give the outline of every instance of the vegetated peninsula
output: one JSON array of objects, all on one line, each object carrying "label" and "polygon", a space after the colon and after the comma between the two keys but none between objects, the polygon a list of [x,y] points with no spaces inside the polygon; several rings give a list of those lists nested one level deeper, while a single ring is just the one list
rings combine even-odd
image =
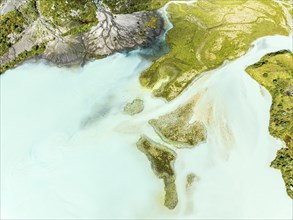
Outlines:
[{"label": "vegetated peninsula", "polygon": [[219,67],[226,60],[233,60],[245,54],[251,46],[252,42],[261,37],[272,35],[289,35],[291,29],[290,24],[292,18],[287,15],[285,7],[275,1],[267,0],[200,0],[194,3],[170,4],[167,10],[170,21],[174,26],[167,34],[167,42],[170,48],[170,52],[153,63],[154,64],[141,75],[140,80],[142,85],[152,90],[155,96],[164,98],[169,101],[175,98],[200,74],[206,71]]},{"label": "vegetated peninsula", "polygon": [[288,194],[293,199],[293,136],[292,138],[293,130],[293,58],[293,52],[284,50],[268,54],[265,56],[258,62],[253,65],[249,66],[246,70],[248,74],[269,91],[272,96],[272,103],[270,111],[270,118],[269,131],[273,136],[282,140],[287,146],[279,150],[276,159],[272,162],[271,166],[281,170],[286,186]]},{"label": "vegetated peninsula", "polygon": [[[1,2],[0,21],[1,30],[0,41],[0,74],[8,69],[29,58],[38,56],[60,66],[84,63],[87,59],[94,58],[100,58],[114,53],[114,52],[146,46],[150,44],[154,39],[160,35],[163,29],[163,20],[160,14],[156,11],[144,11],[150,6],[146,6],[139,7],[139,11],[131,4],[127,7],[131,13],[127,11],[119,11],[113,8],[113,2],[120,5],[119,1],[83,0],[65,1],[67,0],[35,0],[21,1],[5,0]],[[159,3],[150,8],[155,9],[161,6]],[[111,7],[114,12],[118,12],[121,14],[115,14],[111,12]],[[125,5],[125,0],[121,5]]]}]

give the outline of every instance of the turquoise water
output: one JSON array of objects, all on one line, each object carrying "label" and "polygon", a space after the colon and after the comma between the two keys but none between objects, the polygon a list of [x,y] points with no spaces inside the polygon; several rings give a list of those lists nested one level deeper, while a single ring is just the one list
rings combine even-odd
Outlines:
[{"label": "turquoise water", "polygon": [[[6,72],[1,78],[1,213],[3,218],[17,219],[68,218],[74,219],[95,218],[224,218],[258,218],[275,219],[288,218],[292,215],[291,200],[286,194],[280,172],[269,167],[269,163],[273,160],[278,146],[282,145],[279,141],[271,137],[268,132],[270,95],[244,72],[245,67],[254,63],[267,53],[279,50],[292,48],[291,37],[266,37],[256,41],[249,53],[236,61],[227,63],[222,67],[206,74],[195,82],[180,96],[170,103],[152,97],[150,92],[140,86],[138,78],[140,73],[150,65],[150,61],[142,57],[139,50],[128,54],[116,54],[107,58],[89,63],[82,68],[69,69],[50,66],[41,61],[25,63],[17,68]],[[206,125],[208,132],[208,141],[191,150],[176,150],[178,155],[175,166],[179,203],[175,211],[170,211],[163,206],[164,191],[162,181],[156,178],[145,155],[136,149],[135,143],[143,133],[160,142],[159,138],[148,124],[148,120],[172,111],[199,93],[203,94],[195,108],[194,120],[200,120]],[[145,111],[133,117],[123,114],[123,106],[135,98],[142,98],[145,102]],[[198,177],[192,189],[186,192],[185,186],[186,175],[192,172]]]}]

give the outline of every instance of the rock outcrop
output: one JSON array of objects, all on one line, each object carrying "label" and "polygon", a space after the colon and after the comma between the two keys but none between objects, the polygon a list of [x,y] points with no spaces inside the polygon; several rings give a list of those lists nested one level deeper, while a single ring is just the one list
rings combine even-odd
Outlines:
[{"label": "rock outcrop", "polygon": [[38,0],[29,0],[22,4],[17,4],[11,0],[1,4],[2,7],[8,7],[9,9],[5,10],[1,8],[4,14],[0,16],[0,23],[4,26],[0,41],[0,74],[8,69],[29,58],[37,56],[45,59],[54,64],[60,66],[78,64],[82,64],[87,60],[93,58],[100,58],[114,53],[119,51],[130,50],[147,46],[161,34],[164,24],[162,17],[157,11],[141,11],[130,14],[113,14],[110,9],[102,1],[84,0],[77,2],[71,2],[52,0],[48,1]]}]

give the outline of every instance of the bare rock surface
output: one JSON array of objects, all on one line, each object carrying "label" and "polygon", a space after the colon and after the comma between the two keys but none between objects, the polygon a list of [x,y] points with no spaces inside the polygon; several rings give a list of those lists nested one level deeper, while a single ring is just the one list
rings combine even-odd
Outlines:
[{"label": "bare rock surface", "polygon": [[4,14],[15,9],[17,7],[25,3],[27,1],[25,0],[0,0],[0,15]]},{"label": "bare rock surface", "polygon": [[[0,56],[0,73],[4,72],[8,69],[27,59],[37,56],[45,59],[54,64],[59,66],[76,65],[80,65],[92,58],[99,58],[110,55],[116,52],[131,50],[147,46],[161,34],[164,24],[163,19],[157,11],[141,11],[130,14],[113,14],[107,6],[100,1],[93,1],[96,7],[96,12],[97,24],[91,27],[86,31],[80,31],[76,33],[74,31],[76,27],[59,26],[52,22],[52,18],[44,16],[40,7],[40,0],[19,1],[9,0],[5,0],[0,3],[0,10],[3,15],[11,10],[21,11],[22,7],[30,2],[34,7],[29,8],[37,14],[31,21],[21,15],[26,22],[21,33],[17,34],[13,32],[9,35],[12,40],[17,36],[17,40],[11,44],[5,53]],[[43,50],[33,51],[35,48],[39,48],[39,44]]]}]

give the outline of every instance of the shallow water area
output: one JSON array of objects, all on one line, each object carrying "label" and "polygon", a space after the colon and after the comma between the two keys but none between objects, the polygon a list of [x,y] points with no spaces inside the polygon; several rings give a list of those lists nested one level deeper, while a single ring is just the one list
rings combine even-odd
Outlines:
[{"label": "shallow water area", "polygon": [[[1,193],[3,218],[90,218],[101,217],[115,214],[119,217],[123,216],[129,206],[135,207],[140,201],[152,196],[147,194],[137,197],[138,192],[146,189],[155,190],[160,188],[156,182],[147,166],[141,170],[140,154],[130,143],[135,141],[135,137],[119,136],[120,131],[115,132],[115,126],[130,118],[121,112],[125,103],[135,98],[134,89],[127,85],[131,84],[134,77],[137,81],[137,74],[149,65],[148,61],[142,60],[138,54],[130,55],[116,54],[108,58],[90,63],[84,67],[75,70],[48,66],[41,62],[35,63],[27,63],[4,74],[1,78],[1,165],[2,184]],[[108,213],[110,206],[112,211],[117,208],[121,211]],[[128,191],[128,197],[123,196],[124,191]],[[114,205],[115,200],[120,205]],[[149,173],[149,178],[144,177]]]},{"label": "shallow water area", "polygon": [[[138,78],[140,73],[150,65],[149,61],[141,57],[138,50],[128,54],[116,54],[107,58],[89,63],[82,68],[71,69],[49,66],[41,62],[25,64],[7,72],[1,77],[1,217],[5,219],[87,219],[91,218],[132,219],[150,218],[235,219],[290,219],[292,215],[292,200],[287,196],[280,172],[269,167],[281,142],[271,137],[268,132],[269,112],[271,96],[244,72],[245,67],[254,63],[267,53],[292,48],[292,37],[273,36],[260,39],[255,42],[253,47],[246,55],[235,61],[227,63],[219,69],[206,73],[192,84],[183,94],[170,103],[152,97],[150,92],[140,87]],[[195,110],[194,119],[202,121],[207,127],[208,137],[206,142],[190,150],[177,150],[178,157],[175,163],[176,179],[179,203],[175,210],[170,211],[163,206],[164,197],[163,182],[156,178],[146,157],[135,146],[141,134],[146,134],[156,141],[162,142],[148,124],[149,120],[171,111],[182,105],[198,93],[203,93]],[[136,98],[144,99],[145,108],[143,112],[132,117],[123,113],[124,105]],[[193,172],[197,177],[192,189],[186,190],[186,176]]]}]

